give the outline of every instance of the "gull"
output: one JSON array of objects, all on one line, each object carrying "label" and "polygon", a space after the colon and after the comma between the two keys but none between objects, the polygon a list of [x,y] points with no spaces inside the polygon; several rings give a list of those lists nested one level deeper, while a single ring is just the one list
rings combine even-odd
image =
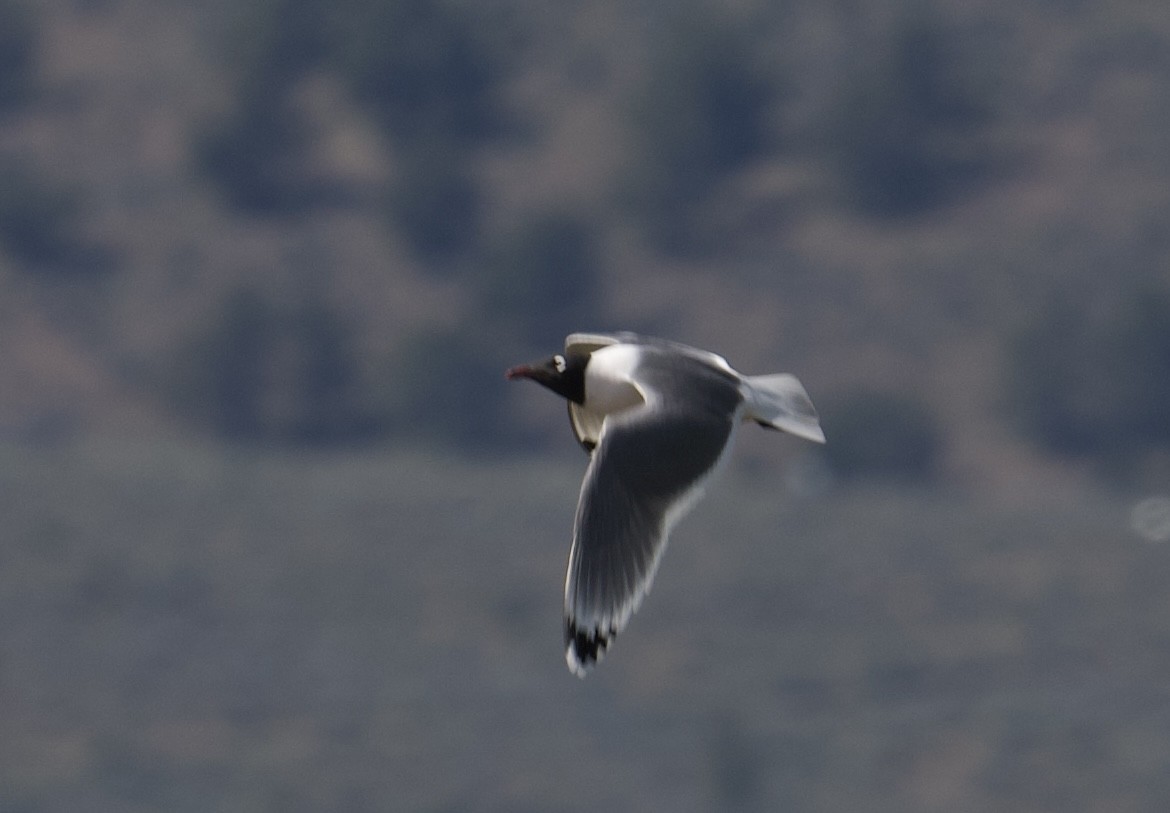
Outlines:
[{"label": "gull", "polygon": [[748,421],[823,444],[825,438],[809,396],[797,378],[788,374],[744,376],[718,354],[666,340],[622,332],[569,334],[563,353],[506,370],[506,379],[532,379],[566,399],[572,431],[590,457],[577,506],[565,584],[564,629],[567,665],[581,678],[602,658],[649,590],[672,527],[691,508],[727,454],[738,426]]}]

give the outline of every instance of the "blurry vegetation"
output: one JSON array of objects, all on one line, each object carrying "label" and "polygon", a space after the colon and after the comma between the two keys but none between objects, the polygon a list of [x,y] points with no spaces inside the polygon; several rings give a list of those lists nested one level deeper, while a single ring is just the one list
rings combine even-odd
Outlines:
[{"label": "blurry vegetation", "polygon": [[339,69],[358,100],[366,106],[384,131],[397,143],[413,146],[438,140],[464,146],[473,145],[499,129],[502,109],[495,92],[503,75],[507,55],[484,35],[491,29],[481,24],[473,10],[445,0],[391,0],[387,2],[350,1],[339,3],[337,35],[330,45],[330,64]]},{"label": "blurry vegetation", "polygon": [[472,169],[472,150],[500,130],[504,116],[497,89],[512,56],[485,35],[491,29],[477,22],[477,14],[446,0],[396,0],[380,3],[353,1],[342,4],[336,39],[331,45],[330,62],[394,147],[397,169],[389,195],[391,220],[423,260],[442,260],[472,248],[477,240],[481,197]]},{"label": "blurry vegetation", "polygon": [[0,251],[16,261],[17,267],[43,278],[68,276],[81,277],[104,273],[110,270],[113,257],[110,249],[85,236],[79,224],[83,206],[78,195],[64,186],[43,177],[26,166],[14,164],[0,167]]},{"label": "blurry vegetation", "polygon": [[651,43],[652,57],[647,77],[629,103],[627,115],[630,140],[630,172],[621,179],[623,193],[653,246],[665,252],[679,252],[707,248],[714,237],[702,229],[702,206],[724,176],[740,168],[771,145],[768,116],[776,97],[778,80],[763,71],[751,34],[722,7],[685,3],[675,10]]},{"label": "blurry vegetation", "polygon": [[844,182],[844,195],[860,210],[870,214],[898,216],[918,213],[966,193],[995,166],[984,131],[994,118],[991,75],[996,68],[980,57],[978,32],[951,26],[924,5],[916,2],[895,18],[890,30],[878,38],[868,31],[857,52],[848,56],[848,79],[832,103],[826,142],[834,163]]},{"label": "blurry vegetation", "polygon": [[251,92],[239,95],[236,111],[214,131],[204,136],[197,149],[201,169],[218,184],[229,204],[241,210],[256,213],[291,213],[300,211],[320,201],[306,182],[301,166],[306,158],[307,143],[304,136],[304,123],[291,108],[286,89],[265,87],[262,82]]},{"label": "blurry vegetation", "polygon": [[184,348],[175,369],[171,389],[178,409],[226,440],[311,445],[352,442],[367,438],[377,429],[360,376],[351,331],[344,318],[314,297],[307,297],[292,307],[282,308],[252,289],[241,289],[227,296],[205,330]]},{"label": "blurry vegetation", "polygon": [[497,451],[508,448],[524,429],[505,417],[503,393],[506,383],[502,374],[509,361],[494,350],[493,337],[478,335],[474,330],[462,331],[447,329],[419,333],[396,349],[382,383],[389,412],[400,435],[467,452]]},{"label": "blurry vegetation", "polygon": [[320,202],[308,185],[304,167],[310,149],[305,122],[295,108],[292,93],[309,72],[318,67],[326,51],[326,30],[323,4],[317,0],[259,0],[238,9],[239,20],[233,41],[240,54],[239,81],[229,114],[201,136],[195,155],[201,170],[218,185],[231,205],[250,213],[295,213]]},{"label": "blurry vegetation", "polygon": [[1006,387],[1012,409],[1026,436],[1050,452],[1061,456],[1093,459],[1114,476],[1126,476],[1152,453],[1170,453],[1170,296],[1162,288],[1140,287],[1107,298],[1071,295],[1053,302],[1035,321],[1028,324],[1012,342]]},{"label": "blurry vegetation", "polygon": [[557,345],[563,337],[566,325],[596,324],[602,299],[600,259],[595,237],[588,222],[571,214],[553,212],[536,216],[513,234],[505,236],[490,254],[484,271],[478,278],[480,308],[523,339],[537,345]]},{"label": "blurry vegetation", "polygon": [[[1157,278],[1169,255],[1161,221],[1170,179],[1165,92],[1170,13],[1130,0],[1102,15],[1057,2],[1023,14],[1008,3],[976,3],[953,9],[913,0],[878,7],[844,4],[591,3],[567,11],[512,1],[485,7],[462,0],[259,0],[191,6],[189,23],[137,15],[176,44],[155,78],[140,62],[158,55],[125,47],[132,3],[0,1],[0,277],[46,279],[125,270],[90,315],[106,334],[98,376],[171,365],[162,348],[184,347],[164,388],[176,415],[222,437],[300,444],[413,435],[486,445],[520,429],[498,382],[499,367],[555,347],[567,331],[626,322],[669,335],[700,318],[716,278],[729,304],[757,295],[741,329],[803,344],[796,352],[837,377],[819,387],[834,466],[845,476],[926,479],[939,467],[944,433],[973,430],[936,421],[923,403],[951,395],[923,390],[923,402],[849,393],[851,343],[888,340],[869,331],[874,311],[906,323],[901,335],[927,336],[964,307],[957,343],[931,343],[912,361],[925,383],[959,345],[1001,341],[1002,392],[976,392],[980,404],[1002,402],[1039,453],[1095,461],[1104,472],[1145,471],[1144,458],[1166,454],[1165,297],[1132,291],[1136,279]],[[187,312],[231,287],[235,269],[281,254],[300,260],[271,270],[273,280],[221,302],[195,336],[158,322],[175,296]],[[416,335],[383,323],[381,297],[413,288],[423,294]],[[1021,292],[1046,302],[1057,283],[1071,294],[1014,325],[1000,293],[1016,268]],[[1131,296],[1100,303],[1074,293],[1098,277],[1105,262]],[[272,298],[289,275],[320,278],[315,302]],[[307,258],[295,248],[310,220],[330,236]],[[638,275],[627,301],[606,294],[607,274]],[[92,49],[83,59],[42,65],[74,42]],[[205,196],[178,164],[187,158],[217,195]],[[719,313],[714,333],[739,329],[740,314]],[[192,245],[206,246],[206,264],[179,260]],[[473,392],[480,398],[472,415],[459,409]],[[905,345],[880,358],[906,359]]]},{"label": "blurry vegetation", "polygon": [[928,482],[937,474],[940,461],[942,440],[940,428],[926,405],[912,396],[875,391],[855,391],[826,399],[819,405],[822,422],[828,440],[824,452],[834,473],[847,480],[880,478],[903,482]]},{"label": "blurry vegetation", "polygon": [[339,191],[305,175],[313,147],[302,113],[294,108],[293,95],[298,83],[314,72],[335,73],[393,146],[397,170],[386,197],[391,223],[425,260],[444,259],[467,249],[477,237],[479,194],[471,166],[471,150],[499,129],[502,115],[495,89],[504,74],[505,52],[488,44],[481,26],[446,0],[393,0],[386,2],[303,0],[271,0],[254,5],[243,17],[237,34],[246,55],[240,68],[243,80],[231,114],[205,138],[198,155],[201,167],[224,189],[230,203],[251,212],[299,211],[338,200]]},{"label": "blurry vegetation", "polygon": [[37,29],[34,16],[26,5],[18,0],[0,0],[0,115],[17,107],[31,96],[36,67]]},{"label": "blurry vegetation", "polygon": [[470,171],[469,158],[465,150],[440,140],[436,142],[420,141],[401,151],[399,158],[400,164],[389,194],[388,214],[392,226],[398,230],[417,254],[426,260],[436,262],[455,257],[474,248],[479,236],[481,197],[480,190]]}]

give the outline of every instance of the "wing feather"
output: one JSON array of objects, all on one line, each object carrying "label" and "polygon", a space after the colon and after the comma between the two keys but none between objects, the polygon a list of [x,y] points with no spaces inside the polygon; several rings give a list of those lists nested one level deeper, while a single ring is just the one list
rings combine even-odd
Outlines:
[{"label": "wing feather", "polygon": [[603,655],[615,635],[623,629],[651,585],[669,533],[669,526],[699,495],[704,482],[723,455],[735,426],[733,408],[721,413],[672,411],[648,404],[606,420],[582,486],[566,578],[565,601],[566,658],[571,669],[580,675]]}]

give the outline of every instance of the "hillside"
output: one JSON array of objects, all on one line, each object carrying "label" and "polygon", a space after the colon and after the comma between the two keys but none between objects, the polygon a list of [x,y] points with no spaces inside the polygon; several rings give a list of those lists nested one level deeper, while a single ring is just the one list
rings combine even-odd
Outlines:
[{"label": "hillside", "polygon": [[[538,438],[523,428],[543,418],[497,382],[501,365],[550,350],[569,329],[629,327],[717,348],[745,371],[795,370],[833,418],[866,425],[866,394],[893,397],[923,418],[939,452],[928,475],[1012,493],[1019,483],[1098,467],[1145,482],[1164,469],[1170,431],[1156,415],[1142,431],[1113,397],[1157,404],[1158,394],[1143,386],[1170,366],[1166,352],[1123,368],[1110,357],[1061,365],[1044,356],[1081,345],[1170,346],[1165,326],[1129,337],[1127,303],[1167,294],[1165,220],[1170,166],[1164,143],[1170,11],[1138,0],[1111,4],[907,3],[869,12],[819,4],[577,3],[555,12],[537,3],[265,3],[3,2],[15,50],[0,128],[0,158],[8,192],[0,203],[0,426],[8,435],[48,437],[152,431],[291,444],[394,443],[421,437],[460,447],[537,442],[561,427],[549,417]],[[1050,313],[1056,303],[1080,326],[1072,337]],[[471,396],[486,404],[472,419],[453,406]],[[1079,380],[1099,382],[1085,408]],[[1123,446],[1123,461],[1097,460]]]}]

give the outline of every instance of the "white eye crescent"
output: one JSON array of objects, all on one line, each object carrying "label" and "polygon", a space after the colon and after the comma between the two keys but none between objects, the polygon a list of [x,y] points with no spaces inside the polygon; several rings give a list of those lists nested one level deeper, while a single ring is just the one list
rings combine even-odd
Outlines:
[{"label": "white eye crescent", "polygon": [[566,361],[563,355],[558,354],[553,356],[553,362],[557,372],[562,373],[566,370]]}]

